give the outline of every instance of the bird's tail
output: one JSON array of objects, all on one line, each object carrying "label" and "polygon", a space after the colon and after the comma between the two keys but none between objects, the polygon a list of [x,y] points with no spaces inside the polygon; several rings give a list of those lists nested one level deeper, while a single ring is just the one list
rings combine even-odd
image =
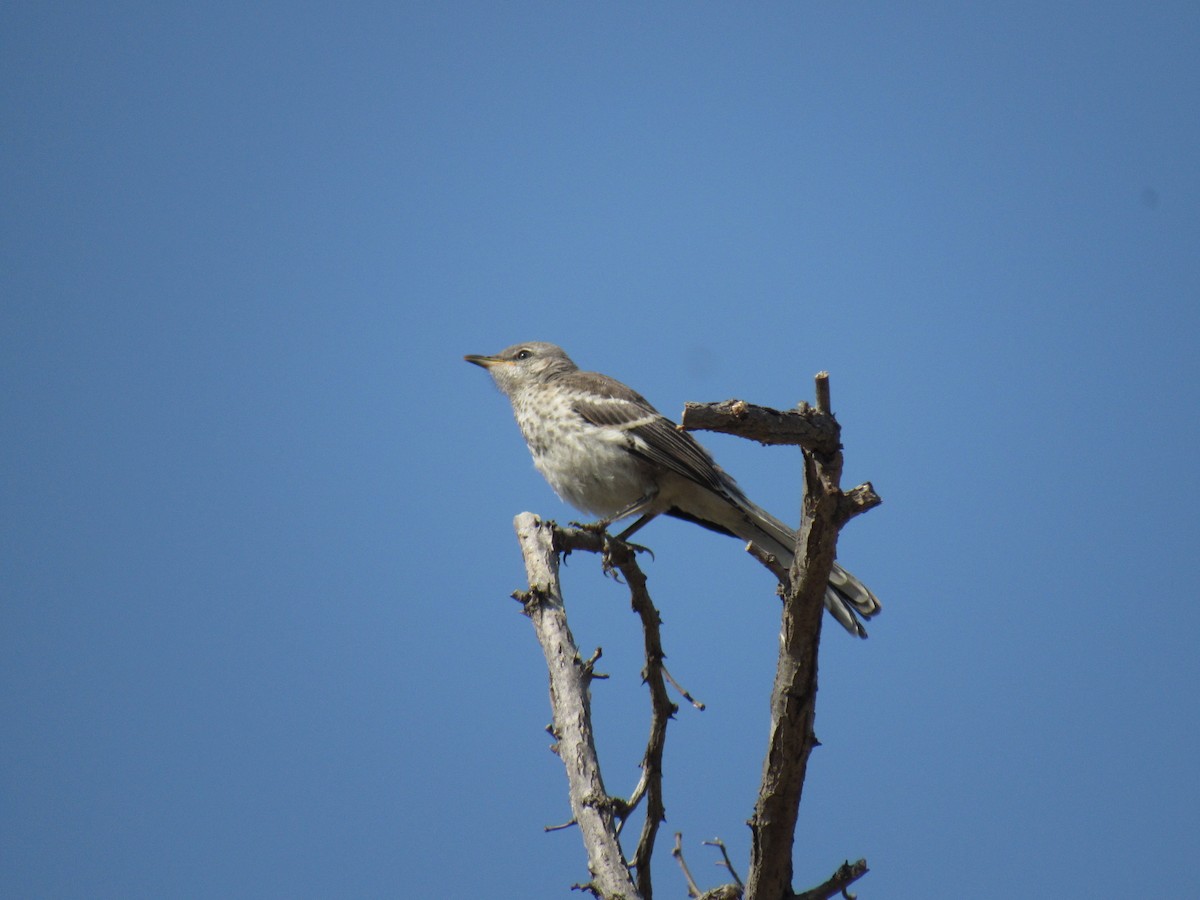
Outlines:
[{"label": "bird's tail", "polygon": [[[855,636],[866,638],[867,633],[859,617],[869,619],[882,609],[877,597],[858,579],[835,561],[825,593],[825,606],[839,623]],[[796,533],[771,515],[744,498],[739,498],[744,518],[737,528],[730,526],[736,535],[744,540],[755,543],[775,556],[783,567],[790,568],[794,557]]]}]

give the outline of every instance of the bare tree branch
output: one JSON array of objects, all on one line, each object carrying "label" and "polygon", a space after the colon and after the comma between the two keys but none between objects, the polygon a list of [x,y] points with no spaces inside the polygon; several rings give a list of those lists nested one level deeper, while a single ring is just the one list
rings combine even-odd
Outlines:
[{"label": "bare tree branch", "polygon": [[[816,741],[813,729],[817,683],[817,661],[824,605],[824,594],[836,552],[838,529],[835,521],[841,494],[839,484],[842,462],[840,448],[828,453],[807,449],[803,451],[804,500],[789,588],[785,594],[780,646],[771,703],[771,724],[759,795],[750,824],[752,833],[751,860],[746,893],[747,900],[780,900],[792,892],[794,833],[809,755]],[[816,378],[818,410],[827,414],[830,405],[827,373],[821,373]],[[835,436],[840,438],[838,425],[833,422]]]},{"label": "bare tree branch", "polygon": [[738,875],[729,857],[726,845],[721,839],[717,838],[710,841],[704,841],[703,844],[716,847],[720,850],[723,862],[717,864],[728,870],[738,888],[741,889],[744,887],[742,880]]},{"label": "bare tree branch", "polygon": [[809,755],[816,742],[813,730],[817,681],[817,658],[824,607],[824,595],[834,558],[837,531],[833,521],[838,499],[827,491],[829,472],[805,450],[804,463],[806,493],[795,558],[790,575],[791,587],[785,594],[782,628],[775,681],[771,697],[771,725],[758,798],[750,824],[752,834],[751,857],[746,893],[747,900],[781,900],[791,894],[794,833]]},{"label": "bare tree branch", "polygon": [[817,742],[813,729],[817,683],[817,663],[826,586],[836,554],[838,531],[848,520],[882,502],[869,483],[844,494],[840,488],[842,465],[840,427],[832,415],[828,373],[820,372],[815,379],[816,405],[782,413],[735,400],[720,404],[687,404],[683,428],[716,430],[771,444],[798,444],[802,447],[805,495],[792,570],[784,576],[776,560],[753,546],[747,549],[780,576],[784,603],[777,671],[771,697],[771,724],[759,793],[750,825],[752,833],[751,860],[744,900],[785,900],[794,896],[792,888],[794,835],[809,755]]},{"label": "bare tree branch", "polygon": [[823,884],[795,896],[795,900],[828,900],[839,893],[853,900],[853,896],[846,892],[847,887],[865,875],[869,870],[865,859],[860,859],[854,863],[846,862]]},{"label": "bare tree branch", "polygon": [[554,539],[554,525],[529,513],[521,513],[514,522],[524,558],[530,589],[522,598],[524,609],[532,622],[548,666],[557,751],[566,769],[572,813],[581,831],[593,880],[586,888],[602,898],[636,898],[640,895],[632,880],[616,834],[614,804],[604,787],[591,728],[589,677],[567,624],[559,579],[559,558]]},{"label": "bare tree branch", "polygon": [[869,481],[843,493],[839,501],[837,514],[835,518],[836,525],[840,529],[853,518],[882,504],[882,499],[874,490],[873,486]]},{"label": "bare tree branch", "polygon": [[682,834],[676,831],[674,846],[672,850],[672,855],[677,861],[680,867],[687,885],[687,894],[689,898],[696,898],[701,897],[701,892],[692,875],[683,854],[682,843]]},{"label": "bare tree branch", "polygon": [[773,573],[784,588],[789,584],[789,572],[774,555],[751,542],[745,548],[747,552],[761,563]]},{"label": "bare tree branch", "polygon": [[[559,708],[563,696],[574,705],[577,692],[557,694],[552,666],[551,699],[555,717],[554,733],[559,740],[559,755],[567,762],[567,755],[579,757],[579,749],[568,743],[559,722],[564,718],[576,720],[587,739],[583,758],[595,758],[586,688],[594,674],[591,668],[600,655],[599,648],[588,662],[580,662],[567,626],[557,578],[559,553],[581,550],[602,553],[605,570],[618,574],[630,588],[632,610],[639,615],[643,627],[646,663],[642,674],[651,694],[651,723],[639,782],[628,802],[608,796],[600,782],[599,764],[578,789],[567,764],[575,820],[584,829],[576,797],[604,799],[598,805],[604,812],[601,831],[626,869],[636,870],[637,897],[652,900],[651,864],[657,831],[665,816],[662,782],[662,760],[668,722],[678,710],[668,696],[661,635],[661,619],[646,589],[646,579],[636,561],[637,546],[617,541],[591,527],[563,528],[527,513],[515,520],[532,586],[525,604],[545,650],[544,622],[563,629],[570,643],[575,681],[582,686],[584,706]],[[626,865],[618,843],[624,820],[644,798],[647,806],[640,837],[632,860]],[[536,618],[529,604],[541,594],[558,599],[552,618]],[[587,889],[606,891],[593,860],[591,867],[595,878]],[[702,709],[682,688],[678,688],[693,704]],[[560,648],[554,655],[555,660],[568,651]],[[553,590],[544,589],[543,584],[553,585]],[[553,656],[547,651],[547,664]]]},{"label": "bare tree branch", "polygon": [[647,808],[640,837],[631,863],[636,871],[637,886],[644,900],[652,900],[651,862],[658,828],[665,819],[662,779],[662,760],[668,721],[678,710],[669,698],[664,679],[665,670],[663,663],[665,656],[661,641],[661,618],[646,589],[646,578],[636,563],[635,554],[627,545],[613,541],[608,551],[608,558],[624,578],[630,589],[632,607],[641,620],[644,637],[645,666],[642,673],[644,683],[648,685],[651,702],[651,727],[641,766],[644,773],[638,788],[644,785]]},{"label": "bare tree branch", "polygon": [[673,677],[668,669],[663,665],[662,670],[663,674],[669,684],[675,688],[678,693],[696,709],[702,711],[706,709],[706,704],[696,699]]},{"label": "bare tree branch", "polygon": [[686,403],[679,428],[686,430],[705,430],[735,435],[769,445],[796,445],[819,452],[832,453],[839,449],[839,428],[829,412],[803,404],[794,409],[782,411],[756,405],[739,399],[713,403]]}]

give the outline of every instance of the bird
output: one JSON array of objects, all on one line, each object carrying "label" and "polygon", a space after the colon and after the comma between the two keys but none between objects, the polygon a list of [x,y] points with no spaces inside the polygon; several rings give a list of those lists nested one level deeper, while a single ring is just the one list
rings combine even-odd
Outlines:
[{"label": "bird", "polygon": [[[559,497],[583,513],[600,517],[595,527],[606,528],[612,523],[635,516],[639,517],[618,536],[623,541],[658,515],[672,516],[754,544],[776,557],[784,568],[790,567],[795,554],[796,532],[749,500],[731,476],[721,469],[699,442],[657,411],[642,395],[610,376],[580,370],[560,346],[536,341],[516,344],[493,355],[466,355],[464,359],[487,370],[498,388],[508,398],[535,465]],[[869,619],[881,610],[878,598],[860,581],[835,561],[824,596],[825,606],[850,634],[864,638],[868,635],[860,619]]]}]

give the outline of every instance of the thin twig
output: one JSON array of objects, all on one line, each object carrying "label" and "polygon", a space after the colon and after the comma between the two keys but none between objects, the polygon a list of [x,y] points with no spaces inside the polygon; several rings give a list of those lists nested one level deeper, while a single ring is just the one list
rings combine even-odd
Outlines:
[{"label": "thin twig", "polygon": [[643,767],[637,784],[625,802],[617,825],[618,836],[622,833],[625,826],[645,795],[648,784],[648,776],[646,771]]},{"label": "thin twig", "polygon": [[677,692],[695,708],[701,711],[706,710],[706,705],[702,702],[698,701],[681,685],[676,680],[671,674],[665,665],[662,665],[662,672],[667,681],[675,688]]},{"label": "thin twig", "polygon": [[832,410],[830,392],[829,373],[826,371],[820,371],[815,377],[815,385],[816,407],[817,411],[826,415],[832,415]]},{"label": "thin twig", "polygon": [[717,837],[710,841],[704,841],[703,844],[710,846],[716,846],[720,851],[724,861],[716,864],[727,869],[737,886],[740,888],[744,887],[743,883],[733,866],[729,857],[726,846],[722,840]]},{"label": "thin twig", "polygon": [[701,891],[694,880],[686,863],[683,853],[681,844],[682,834],[676,831],[674,846],[672,850],[672,855],[677,861],[683,873],[687,886],[688,897],[696,898],[701,896]]},{"label": "thin twig", "polygon": [[773,573],[783,586],[789,582],[788,570],[781,565],[777,557],[752,542],[746,545],[746,552],[755,558]]},{"label": "thin twig", "polygon": [[591,657],[582,663],[582,668],[585,678],[589,680],[607,680],[610,676],[606,673],[596,672],[594,667],[597,661],[603,656],[603,647],[597,646]]}]

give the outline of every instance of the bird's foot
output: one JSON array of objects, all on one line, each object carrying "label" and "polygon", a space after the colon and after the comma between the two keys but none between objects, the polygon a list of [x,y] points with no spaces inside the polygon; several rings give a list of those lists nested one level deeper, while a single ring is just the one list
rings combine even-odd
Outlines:
[{"label": "bird's foot", "polygon": [[620,567],[623,561],[632,561],[633,556],[641,552],[648,553],[653,561],[654,555],[650,548],[629,542],[622,539],[605,534],[602,555],[602,570],[616,580],[621,581]]},{"label": "bird's foot", "polygon": [[648,553],[653,561],[655,556],[651,548],[638,544],[627,541],[618,537],[609,539],[618,542],[636,553]]},{"label": "bird's foot", "polygon": [[602,519],[595,522],[589,523],[569,522],[570,526],[585,531],[606,536],[607,538],[607,529],[612,520]]},{"label": "bird's foot", "polygon": [[[653,561],[655,557],[653,551],[648,547],[627,541],[623,536],[612,536],[606,531],[612,520],[602,519],[592,523],[569,522],[570,527],[598,536],[602,542],[601,558],[603,572],[619,580],[619,563],[622,556],[626,554],[648,553]],[[630,533],[626,531],[622,535]]]}]

